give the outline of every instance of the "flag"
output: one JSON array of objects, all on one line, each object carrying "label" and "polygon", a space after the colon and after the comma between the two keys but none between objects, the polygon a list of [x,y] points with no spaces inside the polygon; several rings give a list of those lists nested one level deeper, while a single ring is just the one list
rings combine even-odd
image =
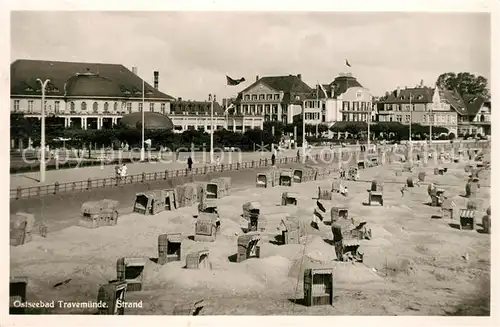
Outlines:
[{"label": "flag", "polygon": [[244,77],[243,77],[239,79],[233,79],[230,77],[226,75],[227,85],[231,86],[235,86],[240,84],[241,83],[246,81]]},{"label": "flag", "polygon": [[228,106],[227,106],[224,112],[226,114],[228,114],[229,109],[230,109],[234,108],[234,104],[232,103]]},{"label": "flag", "polygon": [[352,67],[351,66],[347,58],[346,58],[345,62],[348,67]]},{"label": "flag", "polygon": [[317,223],[318,218],[322,223],[324,219],[323,215],[326,213],[326,210],[322,203],[318,200],[317,199],[316,205],[314,209],[314,213],[313,218],[311,224],[312,227],[318,229],[319,231],[318,221]]},{"label": "flag", "polygon": [[319,84],[319,86],[324,93],[326,98],[328,98],[328,93],[327,92],[321,84]]}]

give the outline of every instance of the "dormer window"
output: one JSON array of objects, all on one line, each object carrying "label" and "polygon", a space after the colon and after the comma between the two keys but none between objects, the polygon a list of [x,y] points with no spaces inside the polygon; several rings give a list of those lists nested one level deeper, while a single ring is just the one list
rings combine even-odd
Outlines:
[{"label": "dormer window", "polygon": [[131,94],[131,92],[127,90],[123,91],[124,94]]},{"label": "dormer window", "polygon": [[25,91],[31,92],[34,90],[32,88],[28,86],[29,87],[25,88]]},{"label": "dormer window", "polygon": [[417,98],[418,100],[422,100],[423,99],[423,95],[418,95]]},{"label": "dormer window", "polygon": [[401,95],[400,100],[404,100],[404,96],[402,96]]},{"label": "dormer window", "polygon": [[147,93],[148,95],[152,95],[153,93],[152,89],[151,91],[150,89]]},{"label": "dormer window", "polygon": [[135,91],[135,93],[136,95],[141,94],[141,91],[137,91],[139,90]]}]

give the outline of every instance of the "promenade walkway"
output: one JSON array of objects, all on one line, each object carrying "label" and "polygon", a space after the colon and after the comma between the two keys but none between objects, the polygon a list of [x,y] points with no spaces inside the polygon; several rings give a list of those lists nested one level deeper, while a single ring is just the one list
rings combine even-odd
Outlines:
[{"label": "promenade walkway", "polygon": [[[28,187],[50,185],[56,182],[62,183],[85,180],[89,178],[96,179],[107,178],[115,176],[115,165],[101,165],[103,166],[84,167],[69,169],[51,170],[46,172],[46,179],[44,183],[39,183],[39,172],[32,172],[13,174],[10,175],[10,189],[14,189],[18,187]],[[172,158],[168,158],[163,162],[157,162],[135,163],[127,164],[127,171],[128,175],[132,175],[144,173],[151,173],[169,170],[175,170],[187,168],[187,159],[191,154],[186,152],[179,155],[179,159],[176,161]],[[223,153],[216,153],[220,158],[220,164],[227,164],[239,162],[248,162],[253,160],[270,159],[272,154],[271,152],[225,152]],[[196,152],[193,159],[194,162],[193,167],[203,167],[209,163],[209,153],[205,152]],[[277,158],[284,157],[294,157],[296,154],[296,150],[279,151]],[[322,149],[311,149],[309,153],[314,154],[321,152]]]}]

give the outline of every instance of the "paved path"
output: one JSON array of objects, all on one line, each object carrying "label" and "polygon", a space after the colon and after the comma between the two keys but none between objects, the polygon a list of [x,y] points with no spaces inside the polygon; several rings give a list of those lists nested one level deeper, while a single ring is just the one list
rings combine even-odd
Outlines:
[{"label": "paved path", "polygon": [[[56,182],[63,183],[75,181],[86,180],[89,178],[96,179],[113,177],[115,174],[114,165],[98,166],[68,169],[52,170],[46,172],[46,179],[43,184],[39,182],[39,172],[34,172],[14,174],[10,174],[10,189],[14,189],[18,187],[31,187],[54,184]],[[127,165],[128,171],[128,175],[140,174],[144,172],[149,173],[158,172],[166,170],[175,170],[187,168],[186,160],[191,153],[181,153],[178,161],[173,161],[171,157],[165,159],[165,162],[132,163]],[[220,155],[221,163],[227,164],[239,162],[245,162],[267,158],[270,159],[272,153],[268,152],[245,152],[241,153],[235,152],[225,152]],[[209,153],[199,152],[195,154],[193,168],[205,166],[205,162],[209,161]],[[278,153],[278,158],[283,157],[294,157],[296,154],[296,150],[287,150]],[[311,149],[309,153],[314,154],[321,152],[322,148]]]}]

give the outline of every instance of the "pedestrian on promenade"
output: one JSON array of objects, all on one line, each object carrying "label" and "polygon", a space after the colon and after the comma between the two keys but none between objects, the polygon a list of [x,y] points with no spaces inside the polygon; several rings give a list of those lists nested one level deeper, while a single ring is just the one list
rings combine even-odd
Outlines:
[{"label": "pedestrian on promenade", "polygon": [[125,163],[124,162],[120,170],[120,175],[122,180],[124,180],[127,176],[127,167]]},{"label": "pedestrian on promenade", "polygon": [[298,148],[297,153],[297,162],[300,162],[300,151]]},{"label": "pedestrian on promenade", "polygon": [[271,161],[273,168],[275,165],[276,161],[276,157],[274,153],[273,153],[271,157]]},{"label": "pedestrian on promenade", "polygon": [[217,156],[216,161],[216,165],[219,166],[220,164],[220,158],[221,157]]},{"label": "pedestrian on promenade", "polygon": [[119,179],[121,175],[121,169],[119,165],[116,165],[115,168],[115,175],[116,179]]},{"label": "pedestrian on promenade", "polygon": [[191,172],[192,169],[193,161],[191,157],[192,156],[188,157],[187,162],[188,168]]}]

